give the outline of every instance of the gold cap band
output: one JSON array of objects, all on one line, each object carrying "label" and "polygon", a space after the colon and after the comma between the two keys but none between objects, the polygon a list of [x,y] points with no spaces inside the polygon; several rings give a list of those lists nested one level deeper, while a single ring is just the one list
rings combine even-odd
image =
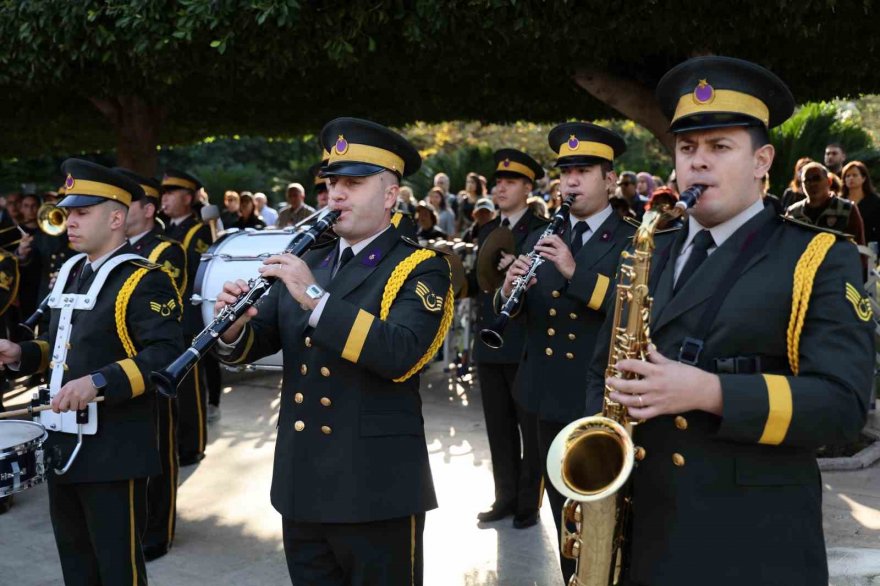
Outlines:
[{"label": "gold cap band", "polygon": [[558,157],[577,156],[599,157],[613,162],[614,156],[614,151],[612,147],[603,143],[588,141],[576,141],[575,149],[571,147],[571,140],[562,143],[558,153]]},{"label": "gold cap band", "polygon": [[342,153],[338,152],[336,146],[331,150],[329,156],[329,164],[341,162],[352,162],[372,164],[380,166],[402,175],[405,167],[403,159],[390,151],[372,146],[366,145],[348,143],[346,148]]},{"label": "gold cap band", "polygon": [[162,183],[161,182],[162,187],[179,187],[195,191],[198,189],[195,183],[179,177],[169,177],[167,176],[163,178]]},{"label": "gold cap band", "polygon": [[533,182],[535,178],[535,171],[523,164],[507,159],[498,163],[496,170],[496,172],[513,172],[518,173],[527,177]]},{"label": "gold cap band", "polygon": [[100,197],[117,201],[127,206],[130,206],[132,198],[131,194],[120,187],[100,182],[73,178],[73,185],[67,187],[67,195],[80,195]]},{"label": "gold cap band", "polygon": [[314,185],[321,185],[326,183],[326,178],[321,177],[317,175],[314,179]]},{"label": "gold cap band", "polygon": [[146,195],[149,197],[159,198],[161,193],[157,190],[151,186],[143,184],[140,184]]},{"label": "gold cap band", "polygon": [[751,116],[761,121],[765,126],[769,126],[769,110],[766,104],[754,96],[733,90],[715,89],[711,99],[703,103],[698,102],[692,92],[684,95],[679,99],[673,118],[672,123],[683,117],[694,114],[717,113],[737,113]]}]

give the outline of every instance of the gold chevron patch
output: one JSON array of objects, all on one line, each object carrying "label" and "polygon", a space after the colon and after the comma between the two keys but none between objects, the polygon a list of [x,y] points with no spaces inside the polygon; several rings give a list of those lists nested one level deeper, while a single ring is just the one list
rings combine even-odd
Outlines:
[{"label": "gold chevron patch", "polygon": [[441,311],[443,304],[443,298],[435,294],[427,285],[420,281],[418,281],[416,287],[416,293],[420,298],[424,306],[428,311],[435,312]]},{"label": "gold chevron patch", "polygon": [[3,289],[9,291],[13,283],[13,277],[9,275],[4,272],[0,272],[0,289]]},{"label": "gold chevron patch", "polygon": [[150,303],[150,308],[164,317],[170,316],[172,311],[177,305],[176,301],[172,299],[167,302],[163,304],[158,302],[152,301]]},{"label": "gold chevron patch", "polygon": [[845,295],[847,299],[852,305],[858,318],[863,321],[868,322],[873,316],[873,312],[869,298],[863,297],[858,289],[850,283],[847,283]]}]

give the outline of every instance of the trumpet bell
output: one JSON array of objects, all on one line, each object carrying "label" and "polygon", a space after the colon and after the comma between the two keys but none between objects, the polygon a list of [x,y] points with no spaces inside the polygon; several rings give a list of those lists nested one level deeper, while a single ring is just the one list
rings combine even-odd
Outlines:
[{"label": "trumpet bell", "polygon": [[624,426],[610,418],[596,416],[579,419],[569,424],[555,437],[550,447],[547,460],[548,477],[553,486],[565,497],[576,501],[585,502],[603,499],[617,492],[629,478],[633,467],[635,451],[631,436]]},{"label": "trumpet bell", "polygon": [[37,218],[37,222],[40,229],[49,236],[57,236],[66,232],[67,225],[67,211],[63,208],[58,208],[55,204],[49,203],[45,203],[38,208]]}]

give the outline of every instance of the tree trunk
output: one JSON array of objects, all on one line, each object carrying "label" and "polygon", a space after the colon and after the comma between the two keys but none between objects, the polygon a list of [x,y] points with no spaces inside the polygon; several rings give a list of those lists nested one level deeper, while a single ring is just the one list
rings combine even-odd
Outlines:
[{"label": "tree trunk", "polygon": [[146,176],[153,176],[157,173],[158,147],[158,135],[165,116],[164,108],[149,103],[139,96],[116,96],[108,98],[90,98],[91,102],[114,126],[117,136],[117,165]]},{"label": "tree trunk", "polygon": [[663,113],[651,90],[638,82],[613,75],[607,72],[586,69],[578,71],[574,76],[575,82],[600,101],[649,130],[671,153],[673,150],[674,142],[672,134],[668,132],[669,121]]}]

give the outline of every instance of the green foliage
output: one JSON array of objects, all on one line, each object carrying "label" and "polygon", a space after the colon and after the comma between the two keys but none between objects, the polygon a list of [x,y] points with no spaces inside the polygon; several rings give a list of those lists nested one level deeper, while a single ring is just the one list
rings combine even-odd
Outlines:
[{"label": "green foliage", "polygon": [[806,156],[818,162],[824,162],[824,151],[827,144],[834,142],[840,143],[846,149],[848,160],[861,160],[869,164],[876,159],[879,154],[873,148],[873,142],[869,133],[861,126],[859,116],[833,103],[821,102],[805,104],[788,121],[771,131],[771,141],[777,151],[771,171],[771,192],[781,195],[790,182],[796,162],[799,158]]},{"label": "green foliage", "polygon": [[[112,132],[90,102],[90,98],[138,93],[166,109],[160,144],[183,144],[209,135],[291,137],[317,132],[322,123],[338,115],[360,115],[397,127],[414,121],[473,120],[496,122],[608,118],[615,114],[576,86],[571,77],[581,67],[609,71],[644,84],[649,92],[666,69],[694,53],[730,54],[760,62],[788,81],[799,100],[822,99],[880,91],[880,70],[868,56],[878,53],[877,8],[873,2],[749,0],[734,3],[669,1],[625,2],[551,2],[532,0],[377,0],[369,3],[280,0],[27,0],[0,0],[0,130],[3,134],[0,156],[42,155],[48,152],[104,150],[115,145]],[[661,34],[637,34],[633,24],[645,22]],[[841,55],[863,56],[843,61]]]}]

